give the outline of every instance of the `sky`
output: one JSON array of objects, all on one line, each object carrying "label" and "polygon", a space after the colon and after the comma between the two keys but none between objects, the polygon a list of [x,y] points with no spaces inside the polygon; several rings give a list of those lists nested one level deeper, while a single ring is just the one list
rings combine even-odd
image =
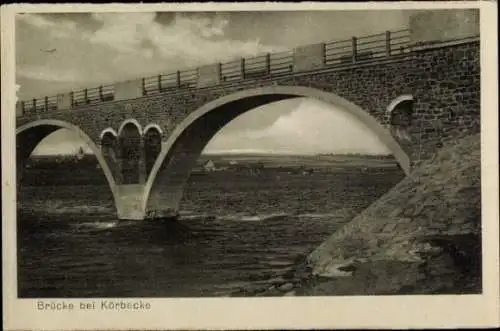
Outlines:
[{"label": "sky", "polygon": [[[196,66],[256,55],[260,53],[287,50],[300,45],[347,38],[407,27],[410,11],[313,11],[287,12],[195,12],[23,14],[16,18],[16,80],[19,100],[48,95],[79,88],[98,86],[99,84],[170,72]],[[311,99],[295,99],[266,105],[241,115],[223,128],[207,145],[205,152],[265,151],[275,153],[349,153],[387,154],[387,150],[369,130],[344,111]],[[83,144],[67,130],[60,130],[47,137],[37,148],[34,154],[73,153]],[[44,50],[56,49],[51,53]]]}]

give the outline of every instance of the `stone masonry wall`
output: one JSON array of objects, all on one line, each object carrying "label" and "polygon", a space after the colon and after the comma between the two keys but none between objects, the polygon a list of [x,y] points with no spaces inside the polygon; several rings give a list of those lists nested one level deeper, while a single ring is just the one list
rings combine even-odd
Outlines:
[{"label": "stone masonry wall", "polygon": [[434,153],[436,149],[449,142],[454,141],[462,137],[475,134],[480,132],[480,65],[479,42],[475,42],[456,46],[436,49],[432,52],[418,52],[415,58],[416,74],[418,78],[413,87],[413,94],[416,101],[414,105],[415,122],[412,126],[412,135],[421,143],[413,148],[413,160],[426,159]]}]

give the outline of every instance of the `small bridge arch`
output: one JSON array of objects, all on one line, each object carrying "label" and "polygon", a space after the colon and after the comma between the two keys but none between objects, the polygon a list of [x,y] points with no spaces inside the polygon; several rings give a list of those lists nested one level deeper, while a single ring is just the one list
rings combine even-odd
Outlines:
[{"label": "small bridge arch", "polygon": [[132,124],[136,126],[138,131],[140,134],[141,135],[143,134],[143,130],[141,125],[137,120],[133,118],[129,118],[129,119],[124,120],[121,124],[118,130],[117,136],[120,137],[124,129],[128,124]]},{"label": "small bridge arch", "polygon": [[153,130],[154,129],[158,131],[162,137],[164,133],[162,129],[158,124],[154,123],[149,123],[151,124],[146,125],[143,130],[143,135],[145,135],[149,130]]},{"label": "small bridge arch", "polygon": [[121,184],[133,184],[141,182],[141,161],[143,150],[143,134],[141,125],[134,119],[130,119],[123,122],[118,132],[118,152],[120,156],[120,170]]},{"label": "small bridge arch", "polygon": [[413,107],[414,99],[413,95],[409,94],[404,94],[394,99],[388,106],[386,110],[385,119],[389,125],[391,133],[402,141],[411,142],[411,137],[410,128],[412,123],[413,117]]},{"label": "small bridge arch", "polygon": [[101,132],[101,133],[99,137],[99,141],[102,141],[105,135],[109,134],[115,137],[116,139],[118,136],[118,134],[113,128],[109,127],[105,129]]},{"label": "small bridge arch", "polygon": [[[303,97],[319,100],[336,107],[352,115],[371,130],[392,153],[406,174],[410,173],[410,158],[388,130],[376,119],[366,111],[353,103],[335,94],[314,88],[301,86],[266,86],[242,91],[230,94],[209,102],[187,116],[174,130],[163,144],[161,151],[149,174],[144,190],[143,208],[145,212],[158,210],[159,207],[166,205],[175,212],[183,193],[184,185],[188,178],[192,168],[203,149],[213,136],[224,126],[239,115],[262,105],[287,99]],[[162,193],[157,192],[159,187],[168,187],[168,192]]]},{"label": "small bridge arch", "polygon": [[144,152],[146,172],[147,176],[150,173],[154,165],[154,164],[160,153],[162,148],[162,143],[164,135],[162,128],[157,124],[152,123],[145,126],[143,130]]},{"label": "small bridge arch", "polygon": [[390,115],[399,104],[403,102],[412,102],[415,100],[414,99],[413,95],[409,94],[403,94],[394,99],[393,100],[387,107],[386,111],[386,115]]}]

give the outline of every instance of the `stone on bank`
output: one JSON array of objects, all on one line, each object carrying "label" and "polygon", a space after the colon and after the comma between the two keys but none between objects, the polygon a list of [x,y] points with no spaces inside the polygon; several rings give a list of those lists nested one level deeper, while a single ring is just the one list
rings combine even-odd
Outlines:
[{"label": "stone on bank", "polygon": [[301,294],[316,295],[352,294],[427,293],[481,293],[481,219],[480,138],[478,134],[461,139],[440,149],[433,159],[423,163],[395,187],[334,234],[308,256],[306,264],[315,281],[301,290]]}]

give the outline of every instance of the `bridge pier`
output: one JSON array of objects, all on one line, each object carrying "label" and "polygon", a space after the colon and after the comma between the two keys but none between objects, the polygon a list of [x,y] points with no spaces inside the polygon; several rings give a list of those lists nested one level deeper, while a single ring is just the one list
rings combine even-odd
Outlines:
[{"label": "bridge pier", "polygon": [[115,170],[115,179],[118,184],[125,185],[145,184],[148,176],[147,170],[146,149],[144,139],[141,137],[131,144],[124,141],[124,137],[122,137],[121,141],[118,142],[118,146],[116,149],[116,161],[114,166]]},{"label": "bridge pier", "polygon": [[124,184],[115,186],[115,199],[118,219],[123,220],[139,220],[165,218],[173,218],[177,216],[177,206],[170,201],[168,196],[162,196],[154,205],[152,209],[150,204],[146,210],[147,203],[145,193],[146,184]]},{"label": "bridge pier", "polygon": [[150,194],[146,203],[146,218],[172,218],[178,216],[179,205],[183,195],[184,184],[179,186],[163,186],[163,190],[155,190]]},{"label": "bridge pier", "polygon": [[142,220],[145,218],[144,197],[144,185],[140,184],[123,184],[115,186],[115,199],[118,219],[125,220]]}]

